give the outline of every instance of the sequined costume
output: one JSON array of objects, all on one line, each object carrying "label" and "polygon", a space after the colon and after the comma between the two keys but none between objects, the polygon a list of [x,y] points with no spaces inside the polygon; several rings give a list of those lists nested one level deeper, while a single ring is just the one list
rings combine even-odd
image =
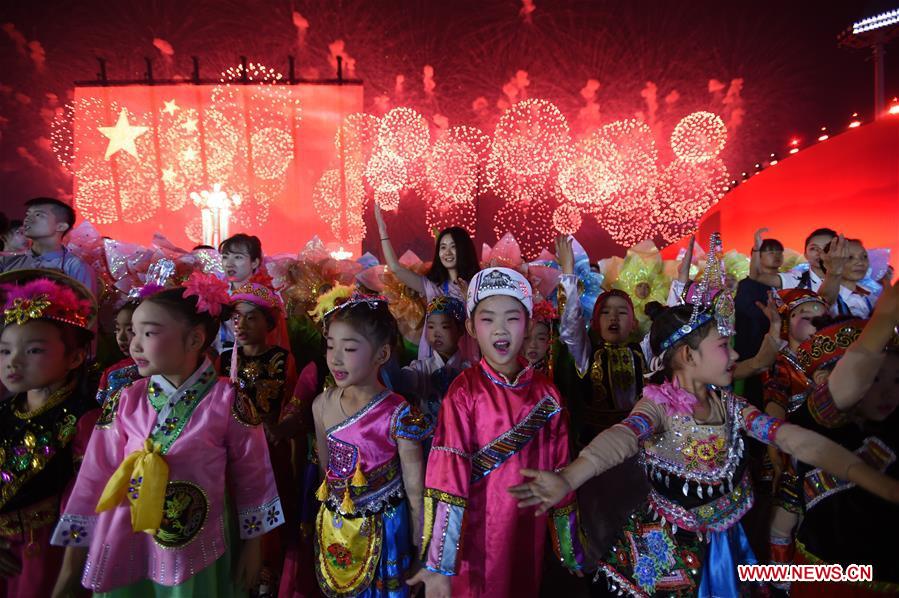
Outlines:
[{"label": "sequined costume", "polygon": [[27,598],[42,598],[51,594],[62,561],[63,551],[50,544],[50,536],[82,460],[99,411],[93,401],[75,392],[75,384],[71,383],[52,395],[44,406],[32,411],[27,410],[24,395],[16,396],[0,403],[0,539],[9,543],[8,552],[21,563],[22,569],[18,575],[8,577],[0,576],[0,595]]},{"label": "sequined costume", "polygon": [[[765,405],[772,401],[785,410],[788,421],[791,414],[801,407],[814,387],[814,382],[806,375],[795,354],[789,347],[783,347],[771,369],[763,375],[763,388]],[[794,513],[801,514],[802,508],[799,486],[795,465],[791,459],[783,458],[783,471],[778,486],[776,504]],[[761,474],[763,480],[772,482],[773,468],[770,459],[766,453]]]},{"label": "sequined costume", "polygon": [[[198,595],[228,595],[230,558],[222,558],[229,546],[225,509],[226,475],[228,471],[228,494],[237,509],[240,538],[258,537],[283,523],[282,509],[272,474],[263,428],[247,426],[234,417],[235,391],[227,379],[218,379],[211,361],[207,360],[177,389],[160,374],[134,382],[109,397],[98,420],[72,494],[51,539],[55,545],[90,547],[81,584],[97,593],[116,590],[124,596],[154,583],[157,596],[168,588],[182,586]],[[131,479],[126,500],[98,514],[98,500],[125,456],[141,450],[148,439],[156,443],[168,467],[162,521],[155,534],[132,531],[132,509],[140,498],[142,479]]]},{"label": "sequined costume", "polygon": [[599,572],[607,577],[611,590],[634,596],[738,596],[740,591],[736,565],[757,563],[739,521],[753,505],[753,493],[742,436],[746,434],[765,443],[773,443],[782,420],[768,416],[727,391],[710,394],[711,413],[707,421],[698,421],[692,417],[692,405],[681,405],[665,400],[672,384],[648,385],[642,398],[626,419],[598,436],[580,455],[592,463],[598,474],[637,454],[650,482],[650,491],[644,502],[631,514],[610,551],[599,564]]},{"label": "sequined costume", "polygon": [[102,407],[110,396],[118,390],[131,382],[140,378],[140,374],[134,361],[131,357],[126,357],[105,369],[100,379],[96,399],[98,404]]},{"label": "sequined costume", "polygon": [[[882,596],[899,594],[899,566],[895,534],[899,526],[899,507],[869,493],[820,469],[799,463],[805,514],[796,534],[796,562],[816,565],[841,564],[844,568],[851,564],[868,564],[873,566],[873,581],[856,583],[793,583],[790,596]],[[893,478],[899,477],[899,429],[895,415],[878,426],[866,423],[860,426],[849,413],[836,410],[827,382],[812,392],[803,406],[792,415],[792,421],[825,436],[859,455],[867,464]]]},{"label": "sequined costume", "polygon": [[422,560],[429,570],[451,576],[453,596],[536,596],[539,591],[545,543],[549,526],[554,549],[564,565],[576,570],[583,562],[583,551],[577,523],[577,509],[573,492],[548,514],[535,517],[533,509],[522,510],[507,489],[522,482],[521,468],[556,470],[569,462],[567,419],[557,390],[544,376],[525,366],[515,380],[506,379],[483,361],[461,373],[452,384],[442,404],[426,473],[424,536],[422,543]]},{"label": "sequined costume", "polygon": [[[259,355],[251,356],[245,355],[242,348],[238,348],[237,369],[237,398],[234,404],[234,415],[240,421],[248,425],[275,425],[280,418],[283,404],[287,399],[295,381],[292,374],[292,359],[288,351],[280,347],[274,346]],[[229,376],[232,350],[226,350],[220,357],[219,373],[223,376]]]},{"label": "sequined costume", "polygon": [[[236,398],[233,405],[233,415],[239,421],[249,426],[261,425],[266,433],[271,464],[284,511],[285,525],[263,540],[263,554],[265,585],[271,585],[283,569],[283,545],[289,541],[289,528],[294,528],[298,521],[296,479],[291,462],[291,447],[288,439],[272,440],[271,431],[280,421],[283,409],[295,382],[293,359],[288,351],[278,346],[274,346],[259,355],[247,356],[239,346],[236,364]],[[229,376],[233,349],[223,352],[220,358],[219,372],[223,376]]]},{"label": "sequined costume", "polygon": [[643,375],[646,369],[645,360],[639,345],[633,343],[619,344],[600,342],[594,346],[591,342],[578,296],[577,280],[574,275],[563,275],[560,282],[567,298],[560,321],[560,339],[566,346],[573,359],[576,370],[581,379],[589,380],[589,387],[583,383],[583,390],[571,395],[572,429],[575,446],[581,448],[589,443],[598,433],[623,419],[639,398],[643,387]]},{"label": "sequined costume", "polygon": [[[397,394],[385,389],[370,400],[368,404],[344,421],[327,429],[327,452],[321,455],[327,458],[327,473],[318,494],[323,501],[316,520],[316,572],[322,591],[328,596],[408,596],[409,590],[403,580],[411,564],[412,552],[410,512],[405,497],[398,443],[400,439],[420,442],[433,431],[429,420]],[[328,391],[330,398],[340,391],[336,388]]]}]

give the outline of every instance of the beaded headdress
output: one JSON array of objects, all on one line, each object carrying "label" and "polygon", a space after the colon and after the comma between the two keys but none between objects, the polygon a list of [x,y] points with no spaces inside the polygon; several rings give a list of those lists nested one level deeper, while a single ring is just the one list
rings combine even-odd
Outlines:
[{"label": "beaded headdress", "polygon": [[0,285],[0,292],[3,298],[3,325],[16,324],[21,325],[33,320],[53,320],[91,331],[91,325],[97,311],[95,298],[81,283],[60,272],[28,269],[8,272],[0,277],[0,282],[7,280],[11,282]]},{"label": "beaded headdress", "polygon": [[717,328],[720,334],[726,338],[735,334],[734,321],[735,311],[733,297],[725,284],[725,273],[720,234],[714,231],[710,238],[706,267],[700,280],[687,288],[682,298],[684,302],[693,305],[693,310],[689,321],[678,329],[660,345],[662,352],[715,318]]}]

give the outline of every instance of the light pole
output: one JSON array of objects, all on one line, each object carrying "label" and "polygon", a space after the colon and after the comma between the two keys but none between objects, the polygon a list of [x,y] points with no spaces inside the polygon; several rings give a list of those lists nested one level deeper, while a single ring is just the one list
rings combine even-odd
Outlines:
[{"label": "light pole", "polygon": [[874,98],[875,108],[874,119],[883,118],[885,113],[884,64],[885,44],[899,34],[899,7],[861,20],[854,23],[837,37],[840,46],[856,48],[871,48],[874,64]]}]

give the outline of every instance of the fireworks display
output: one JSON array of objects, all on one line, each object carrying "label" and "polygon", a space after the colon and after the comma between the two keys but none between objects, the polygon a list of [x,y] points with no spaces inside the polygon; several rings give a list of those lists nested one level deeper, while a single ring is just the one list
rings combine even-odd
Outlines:
[{"label": "fireworks display", "polygon": [[[628,68],[609,69],[644,43],[627,36],[600,45],[570,28],[588,30],[546,18],[554,8],[531,6],[527,37],[507,22],[489,43],[476,39],[503,15],[500,3],[486,3],[482,21],[467,22],[459,38],[436,43],[418,64],[408,66],[395,60],[420,40],[412,33],[411,20],[387,18],[358,3],[337,10],[321,2],[268,20],[240,11],[258,34],[256,45],[239,50],[252,58],[237,65],[231,47],[200,56],[204,75],[220,82],[199,93],[201,86],[181,85],[178,95],[159,85],[152,109],[142,111],[130,105],[86,97],[56,108],[48,145],[76,181],[73,200],[77,209],[96,224],[149,222],[189,207],[190,193],[218,183],[245,201],[231,226],[263,229],[301,204],[338,240],[347,243],[363,234],[374,204],[402,211],[416,231],[460,223],[490,242],[490,232],[515,233],[525,254],[533,256],[550,244],[530,228],[585,234],[601,230],[620,246],[648,238],[669,243],[692,231],[701,215],[722,196],[740,125],[747,111],[741,96],[743,79],[726,79],[727,70],[681,59],[686,71],[670,76]],[[337,55],[343,59],[343,77],[361,77],[366,90],[358,105],[332,103],[326,163],[307,164],[306,151],[323,147],[322,138],[300,145],[297,134],[320,109],[303,103],[283,71],[287,54],[297,57],[295,77],[318,80],[335,76]],[[79,118],[99,138],[99,128],[114,128],[122,108],[127,109],[128,126],[148,130],[132,139],[137,158],[124,145],[105,160],[108,139],[91,156],[76,161],[71,129]],[[166,62],[153,66],[174,81],[190,80],[183,64],[189,46],[174,32],[162,32],[152,43]],[[534,63],[511,61],[512,67],[488,59],[497,47],[519,58],[534,43],[541,55]],[[119,30],[149,19],[117,13]],[[286,28],[288,46],[278,47],[278,18]],[[668,55],[684,59],[685,49],[671,44]],[[303,190],[295,196],[297,170],[303,170]],[[448,43],[459,56],[441,47]],[[207,95],[197,103],[190,96]]]},{"label": "fireworks display", "polygon": [[727,138],[727,127],[719,115],[705,111],[690,113],[678,122],[671,135],[671,147],[678,158],[684,161],[698,163],[707,161],[717,157],[724,148]]}]

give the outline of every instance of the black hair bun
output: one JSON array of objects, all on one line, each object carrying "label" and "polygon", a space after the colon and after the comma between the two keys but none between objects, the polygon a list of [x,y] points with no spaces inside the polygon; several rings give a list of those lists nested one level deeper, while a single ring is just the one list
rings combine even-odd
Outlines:
[{"label": "black hair bun", "polygon": [[644,308],[644,312],[651,320],[655,320],[656,318],[667,310],[667,307],[663,305],[657,301],[651,301],[646,304]]}]

